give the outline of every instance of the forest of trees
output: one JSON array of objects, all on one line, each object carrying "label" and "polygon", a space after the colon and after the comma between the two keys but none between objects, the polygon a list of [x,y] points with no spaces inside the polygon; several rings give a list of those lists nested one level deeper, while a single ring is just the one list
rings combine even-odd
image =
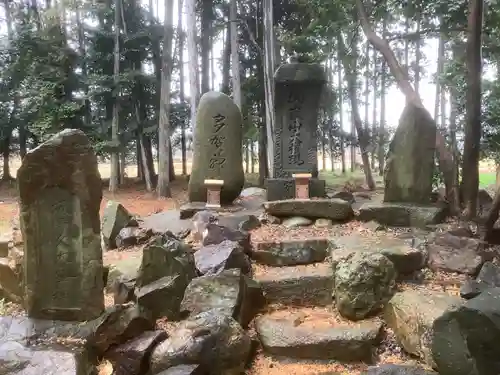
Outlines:
[{"label": "forest of trees", "polygon": [[[270,174],[268,162],[273,146],[273,71],[296,52],[325,66],[330,81],[322,99],[318,130],[320,155],[341,160],[342,172],[356,167],[355,160],[345,160],[346,149],[360,148],[368,187],[374,187],[370,169],[383,173],[385,152],[392,133],[386,121],[388,108],[386,97],[390,87],[398,87],[408,102],[422,106],[418,88],[424,76],[435,81],[436,97],[433,115],[438,127],[436,162],[446,185],[448,200],[459,200],[456,188],[462,175],[465,210],[475,211],[479,158],[486,157],[500,161],[500,80],[487,80],[480,72],[487,68],[500,73],[500,9],[494,0],[379,1],[359,0],[174,0],[150,0],[146,4],[134,0],[3,0],[3,11],[0,68],[0,147],[3,157],[3,181],[12,179],[8,159],[23,154],[63,128],[79,128],[88,135],[101,159],[111,161],[110,191],[116,191],[123,180],[125,163],[137,163],[139,176],[150,191],[156,188],[160,197],[170,195],[169,184],[175,177],[171,150],[182,150],[183,174],[187,174],[186,155],[191,143],[191,128],[200,96],[210,90],[219,90],[232,96],[244,115],[244,155],[247,171],[257,171],[261,182]],[[429,62],[423,51],[431,39],[439,42],[437,71],[425,69]]]}]

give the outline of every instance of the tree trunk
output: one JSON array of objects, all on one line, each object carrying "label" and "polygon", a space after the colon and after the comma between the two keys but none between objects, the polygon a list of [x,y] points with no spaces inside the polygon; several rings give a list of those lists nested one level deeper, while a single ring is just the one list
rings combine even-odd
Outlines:
[{"label": "tree trunk", "polygon": [[213,0],[203,0],[202,3],[201,26],[201,95],[210,90],[210,74],[209,76],[210,68],[210,62],[209,58],[210,54],[210,44],[212,33],[213,7]]},{"label": "tree trunk", "polygon": [[242,100],[241,92],[240,71],[239,54],[238,37],[238,31],[237,27],[238,23],[237,0],[230,0],[230,15],[231,55],[232,86],[233,92],[233,100],[240,110],[242,109]]},{"label": "tree trunk", "polygon": [[342,172],[344,175],[346,172],[345,147],[344,131],[343,124],[344,126],[343,115],[343,85],[342,68],[342,64],[340,55],[338,52],[337,57],[337,68],[338,90],[339,116],[339,138],[341,154]]},{"label": "tree trunk", "polygon": [[10,170],[10,144],[11,138],[10,134],[6,136],[5,136],[3,140],[2,141],[2,146],[3,166],[3,170],[2,181],[11,181],[12,179],[11,173]]},{"label": "tree trunk", "polygon": [[372,118],[372,124],[371,135],[370,139],[371,149],[371,166],[372,170],[375,170],[375,162],[377,146],[377,133],[378,135],[377,128],[377,54],[376,49],[373,49],[373,76],[372,80],[373,88]]},{"label": "tree trunk", "polygon": [[420,75],[421,45],[421,37],[420,39],[421,26],[420,13],[418,13],[416,19],[417,17],[417,25],[416,32],[418,36],[416,41],[415,60],[415,84],[414,84],[417,95],[419,95],[420,79]]},{"label": "tree trunk", "polygon": [[[357,61],[351,56],[347,56],[347,51],[342,35],[339,38],[339,49],[344,67],[348,88],[348,92],[351,105],[352,121],[356,128],[356,130],[363,163],[363,169],[368,187],[370,190],[374,190],[376,186],[372,175],[369,161],[368,146],[368,136],[365,129],[364,130],[359,110],[356,88],[357,84],[356,69],[353,65]],[[356,47],[354,43],[352,49],[355,51]]]},{"label": "tree trunk", "polygon": [[275,136],[274,131],[275,127],[274,104],[274,80],[275,58],[276,51],[275,50],[274,39],[275,31],[273,25],[273,0],[263,0],[264,36],[264,75],[266,127],[267,139],[267,158],[269,174],[274,178],[274,167],[273,163],[274,159],[274,150]]},{"label": "tree trunk", "polygon": [[[177,24],[178,34],[179,67],[179,83],[180,87],[179,96],[180,101],[183,105],[185,103],[184,80],[184,42],[183,19],[182,13],[183,5],[183,0],[179,0],[178,5],[178,20]],[[182,175],[187,176],[187,162],[186,131],[186,122],[182,120],[181,127],[181,147],[182,169]]]},{"label": "tree trunk", "polygon": [[[383,176],[385,167],[385,153],[386,133],[385,126],[386,118],[385,120],[386,112],[386,89],[387,65],[385,59],[382,59],[381,70],[381,77],[380,100],[380,119],[379,128],[378,151],[379,176]],[[384,14],[382,34],[384,38],[387,31],[387,13],[385,16]]]},{"label": "tree trunk", "polygon": [[369,57],[370,51],[370,45],[368,41],[366,42],[365,53],[366,64],[365,69],[365,80],[364,103],[364,128],[367,135],[369,131],[369,92],[370,94],[369,87],[369,80],[370,82],[369,75],[370,61]]},{"label": "tree trunk", "polygon": [[252,139],[250,142],[250,159],[251,167],[250,171],[253,175],[255,172],[255,168],[254,161],[255,163],[254,152],[254,143]]},{"label": "tree trunk", "polygon": [[223,54],[222,71],[222,80],[221,91],[229,96],[230,93],[230,75],[231,71],[230,67],[231,63],[231,30],[232,24],[228,15],[228,24],[225,33],[225,38]]},{"label": "tree trunk", "polygon": [[481,91],[482,63],[481,44],[483,17],[483,0],[471,0],[469,4],[468,27],[468,36],[466,48],[467,65],[466,63],[467,79],[466,108],[465,137],[464,140],[463,169],[464,197],[465,209],[464,216],[470,219],[475,217],[477,213],[477,197],[479,185],[479,166],[481,131]]},{"label": "tree trunk", "polygon": [[[445,51],[445,36],[441,32],[439,40],[438,55],[437,66],[437,70],[435,98],[434,115],[434,120],[438,123],[440,99],[441,91],[441,77],[443,73],[444,69]],[[440,123],[441,127],[444,127],[444,124]]]},{"label": "tree trunk", "polygon": [[110,176],[109,191],[113,193],[117,192],[119,181],[119,154],[118,147],[120,143],[118,135],[119,129],[119,109],[120,91],[119,84],[120,62],[120,30],[121,0],[115,0],[115,9],[114,26],[115,30],[114,35],[114,68],[113,72],[114,80],[114,88],[113,90],[114,98],[112,124],[112,136],[113,150],[111,154],[111,165]]},{"label": "tree trunk", "polygon": [[[397,60],[393,52],[386,41],[378,36],[373,30],[371,26],[362,0],[356,0],[356,3],[363,30],[370,43],[382,54],[397,82],[400,89],[406,97],[412,104],[426,110],[419,96],[414,89],[411,84],[408,76]],[[444,138],[438,130],[436,137],[436,149],[438,156],[440,169],[444,179],[446,187],[448,201],[452,207],[457,207],[459,203],[453,201],[454,194],[451,193],[453,189],[453,156],[447,148]]]},{"label": "tree trunk", "polygon": [[169,119],[170,107],[170,95],[172,57],[173,25],[173,0],[165,0],[164,9],[164,29],[163,44],[162,67],[162,78],[160,103],[159,124],[159,134],[158,151],[159,167],[157,189],[157,193],[159,197],[171,197],[170,184],[170,123]]},{"label": "tree trunk", "polygon": [[186,10],[187,44],[190,72],[189,70],[190,115],[190,123],[194,129],[196,116],[196,110],[199,99],[199,79],[198,58],[196,26],[196,0],[186,0]]}]

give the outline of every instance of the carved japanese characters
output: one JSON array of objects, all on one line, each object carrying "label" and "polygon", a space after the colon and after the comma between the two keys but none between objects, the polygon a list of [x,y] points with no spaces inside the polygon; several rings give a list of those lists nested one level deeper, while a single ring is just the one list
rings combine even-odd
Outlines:
[{"label": "carved japanese characters", "polygon": [[100,223],[99,210],[102,197],[102,184],[97,165],[97,160],[87,137],[81,130],[68,129],[57,134],[41,145],[27,153],[17,174],[20,199],[20,220],[25,249],[23,269],[24,281],[24,301],[28,316],[41,319],[85,321],[98,317],[104,310],[102,249],[100,243]]},{"label": "carved japanese characters", "polygon": [[192,168],[188,190],[190,202],[206,202],[207,196],[207,188],[204,182],[207,179],[224,180],[220,195],[221,204],[229,204],[239,196],[244,184],[244,176],[242,156],[242,118],[240,110],[227,95],[217,92],[207,92],[201,97],[197,112],[194,134],[194,146]]}]

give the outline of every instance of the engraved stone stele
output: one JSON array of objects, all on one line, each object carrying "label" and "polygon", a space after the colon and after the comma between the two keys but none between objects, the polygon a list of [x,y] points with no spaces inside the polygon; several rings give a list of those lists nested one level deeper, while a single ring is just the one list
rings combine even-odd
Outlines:
[{"label": "engraved stone stele", "polygon": [[[317,177],[317,142],[316,138],[318,113],[320,100],[326,80],[326,75],[322,66],[318,64],[298,62],[292,62],[279,67],[275,74],[275,130],[273,166],[274,166],[273,177],[267,180],[267,199],[270,201],[295,198],[296,193],[294,173],[309,173]],[[311,197],[325,197],[325,182],[316,178],[310,178],[309,183],[309,193]]]},{"label": "engraved stone stele", "polygon": [[313,174],[307,173],[303,174],[293,174],[292,176],[295,180],[295,198],[298,199],[308,199],[310,198],[309,189],[309,180],[311,179],[312,175]]},{"label": "engraved stone stele", "polygon": [[207,188],[207,201],[205,207],[208,208],[221,208],[220,199],[220,193],[221,189],[225,182],[221,180],[205,179],[204,182]]},{"label": "engraved stone stele", "polygon": [[102,183],[95,154],[86,135],[81,130],[67,129],[57,134],[39,146],[27,153],[17,174],[18,187],[20,198],[20,221],[24,242],[23,280],[25,308],[29,317],[44,319],[82,321],[94,319],[104,311],[102,248],[100,244],[100,223],[99,210],[102,197]]},{"label": "engraved stone stele", "polygon": [[206,93],[201,97],[197,111],[194,133],[194,143],[192,169],[188,187],[189,202],[207,202],[207,187],[204,182],[207,179],[224,180],[220,193],[221,204],[230,204],[239,196],[244,184],[244,175],[242,155],[242,116],[238,107],[231,98],[223,93],[211,91]]}]

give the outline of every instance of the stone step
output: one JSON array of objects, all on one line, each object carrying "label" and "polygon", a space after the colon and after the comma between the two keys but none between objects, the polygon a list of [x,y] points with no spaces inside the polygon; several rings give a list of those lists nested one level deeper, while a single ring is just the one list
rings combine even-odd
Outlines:
[{"label": "stone step", "polygon": [[279,241],[273,240],[254,243],[251,253],[251,258],[260,264],[277,267],[284,266],[305,265],[324,261],[329,252],[330,242],[327,238],[311,238],[309,239],[294,239]]},{"label": "stone step", "polygon": [[268,303],[277,303],[285,305],[298,306],[326,306],[332,303],[332,294],[334,281],[332,268],[329,262],[287,267],[276,267],[254,266],[254,279],[260,283],[262,287],[264,295]]},{"label": "stone step", "polygon": [[372,319],[359,322],[351,322],[341,318],[332,308],[303,308],[295,309],[291,309],[274,311],[260,316],[255,323],[256,332],[265,352],[273,355],[299,359],[322,360],[336,360],[349,362],[356,361],[362,361],[371,359],[376,347],[380,340],[381,335],[382,323],[380,319]]}]

